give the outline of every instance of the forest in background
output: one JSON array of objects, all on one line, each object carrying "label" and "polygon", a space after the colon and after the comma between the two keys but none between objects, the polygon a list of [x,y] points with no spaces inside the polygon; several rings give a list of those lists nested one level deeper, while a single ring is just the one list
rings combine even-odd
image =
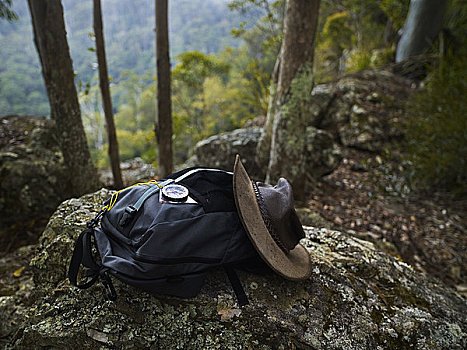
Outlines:
[{"label": "forest in background", "polygon": [[[243,126],[247,121],[267,113],[270,81],[282,39],[283,1],[238,0],[228,1],[206,1],[169,1],[169,20],[173,89],[173,111],[175,163],[180,165],[189,157],[196,142],[211,135]],[[156,90],[155,85],[154,10],[152,1],[103,1],[105,36],[112,95],[121,159],[126,160],[139,156],[148,162],[156,163],[156,147],[154,131]],[[394,61],[395,48],[409,8],[410,0],[322,0],[315,52],[314,75],[315,83],[328,82],[346,74],[383,66]],[[450,125],[444,121],[454,98],[466,90],[461,78],[453,81],[452,76],[465,76],[464,64],[466,28],[465,3],[460,0],[451,0],[447,9],[443,28],[442,69],[434,71],[433,88],[413,102],[413,109],[408,111],[414,118],[407,128],[414,136],[412,161],[418,161],[422,168],[431,167],[445,157],[445,152],[431,152],[439,148],[430,143],[434,135],[425,132],[438,122],[441,130],[447,124],[444,138],[451,138],[453,130],[463,130],[465,104],[460,99]],[[26,2],[16,1],[13,8],[21,19],[17,22],[0,21],[0,60],[5,63],[0,69],[0,116],[12,113],[23,114],[48,115],[48,104],[33,43]],[[106,132],[98,85],[91,18],[91,2],[64,1],[64,12],[67,25],[68,38],[79,90],[82,115],[92,155],[96,166],[108,167]],[[462,143],[465,139],[460,131],[448,147],[454,158],[463,148]],[[430,51],[439,56],[441,42],[436,41]],[[424,165],[426,153],[436,154]],[[444,174],[452,173],[453,168],[445,165]],[[432,117],[420,124],[420,115]],[[443,176],[438,170],[432,172],[434,177]]]},{"label": "forest in background", "polygon": [[[49,115],[48,101],[41,75],[39,60],[34,46],[30,16],[26,0],[15,0],[12,7],[18,16],[18,20],[11,22],[4,20],[0,21],[0,60],[0,116],[15,113],[20,114]],[[154,1],[148,0],[121,0],[119,1],[103,1],[104,32],[108,57],[109,74],[117,85],[122,72],[130,71],[139,76],[155,70]],[[169,4],[170,20],[171,56],[174,57],[186,51],[198,51],[208,54],[217,53],[228,47],[238,47],[240,40],[233,37],[230,33],[230,29],[240,24],[242,20],[239,15],[228,10],[226,1],[180,0]],[[87,84],[95,84],[97,65],[92,32],[92,1],[78,2],[70,0],[63,1],[68,40],[78,83],[84,91]],[[116,105],[120,105],[117,94],[115,99]]]}]

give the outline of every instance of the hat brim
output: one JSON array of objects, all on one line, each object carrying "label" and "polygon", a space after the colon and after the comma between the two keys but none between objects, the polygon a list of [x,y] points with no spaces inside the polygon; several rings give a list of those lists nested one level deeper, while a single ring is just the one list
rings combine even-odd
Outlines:
[{"label": "hat brim", "polygon": [[291,280],[303,280],[308,278],[311,274],[311,262],[309,253],[301,244],[297,244],[294,249],[286,253],[278,246],[270,234],[264,222],[256,197],[252,182],[237,154],[235,162],[233,176],[233,187],[235,200],[240,218],[252,243],[264,261],[275,271],[284,277]]}]

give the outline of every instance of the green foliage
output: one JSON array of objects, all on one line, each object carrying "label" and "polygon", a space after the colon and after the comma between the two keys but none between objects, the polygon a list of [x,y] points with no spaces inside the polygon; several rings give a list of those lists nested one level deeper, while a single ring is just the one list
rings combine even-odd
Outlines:
[{"label": "green foliage", "polygon": [[241,22],[238,28],[232,30],[232,34],[236,37],[241,37],[248,48],[252,56],[257,59],[261,59],[271,54],[275,56],[274,61],[277,56],[282,42],[285,1],[281,0],[231,0],[228,6],[233,12],[237,12],[250,20]]},{"label": "green foliage", "polygon": [[[319,27],[322,30],[318,33],[315,57],[315,76],[318,81],[329,81],[344,74],[370,68],[375,68],[393,61],[394,57],[392,53],[397,32],[404,23],[410,0],[326,0],[321,3]],[[388,32],[391,28],[388,24],[392,24],[392,34]]]},{"label": "green foliage", "polygon": [[[38,115],[49,115],[48,101],[42,78],[38,56],[33,42],[29,10],[26,1],[14,1],[12,10],[18,14],[19,20],[11,23],[4,20],[0,20],[0,115],[15,113]],[[103,16],[108,67],[110,76],[116,78],[124,71],[131,70],[138,76],[144,75],[147,70],[155,71],[154,0],[120,0],[103,2]],[[173,57],[186,51],[195,50],[209,54],[221,52],[226,47],[238,47],[241,41],[231,36],[230,29],[240,24],[243,20],[238,13],[229,11],[225,2],[216,0],[178,0],[169,2],[170,23],[170,50]],[[97,76],[96,54],[87,48],[95,46],[93,37],[88,34],[92,31],[92,1],[62,0],[70,50],[77,79],[84,87]],[[41,96],[39,105],[29,103],[28,96],[32,91],[40,92]],[[2,91],[6,80],[11,81],[12,86],[8,87],[8,94]],[[119,107],[120,100],[113,100],[115,109]],[[10,4],[11,0],[0,0],[0,4]]]},{"label": "green foliage", "polygon": [[393,60],[394,56],[394,47],[387,47],[387,48],[368,50],[354,50],[350,53],[346,63],[346,73],[353,73],[361,71],[367,69],[374,69],[379,68],[385,65]]},{"label": "green foliage", "polygon": [[10,22],[18,20],[18,15],[11,9],[12,5],[12,0],[0,0],[0,19],[5,19]]},{"label": "green foliage", "polygon": [[326,17],[324,25],[321,31],[317,36],[317,43],[315,58],[316,75],[319,81],[323,81],[330,80],[335,77],[336,73],[339,72],[342,58],[344,51],[352,46],[353,29],[351,27],[349,13],[345,11],[334,13]]},{"label": "green foliage", "polygon": [[173,80],[182,82],[192,89],[199,90],[202,86],[206,78],[212,75],[217,75],[226,77],[229,70],[229,64],[220,61],[214,56],[209,56],[197,51],[186,52],[176,57],[176,60],[179,62],[172,72]]},{"label": "green foliage", "polygon": [[371,64],[371,51],[355,50],[349,56],[347,63],[346,72],[351,73],[352,73],[364,70],[370,68]]},{"label": "green foliage", "polygon": [[193,140],[193,144],[210,133],[206,126],[206,118],[209,113],[209,107],[206,95],[205,83],[208,78],[216,76],[221,79],[221,86],[216,88],[223,90],[229,69],[229,65],[212,56],[205,55],[199,52],[188,52],[177,56],[179,62],[172,72],[173,84],[173,92],[174,102],[173,104],[174,114],[183,119],[190,120],[189,126],[195,133]]},{"label": "green foliage", "polygon": [[443,188],[451,191],[456,195],[463,196],[467,195],[467,103],[465,97],[467,93],[467,71],[465,64],[467,57],[467,2],[459,0],[452,0],[448,4],[445,20],[444,29],[445,45],[444,49],[446,53],[437,69],[434,69],[428,78],[426,87],[416,96],[408,111],[406,138],[408,154],[406,160],[409,166],[408,178],[412,188],[420,189],[432,189]]},{"label": "green foliage", "polygon": [[144,160],[149,163],[155,163],[155,151],[156,147],[154,130],[139,130],[135,132],[119,129],[121,130],[117,130],[117,137],[119,141],[119,149],[122,162],[136,157],[140,157]]},{"label": "green foliage", "polygon": [[410,3],[410,0],[381,0],[379,3],[379,7],[383,10],[386,16],[391,20],[393,28],[396,32],[403,28],[408,12]]},{"label": "green foliage", "polygon": [[[113,97],[120,100],[121,104],[114,117],[121,161],[129,160],[136,157],[140,157],[147,162],[156,164],[156,144],[154,130],[154,126],[156,114],[155,106],[156,100],[156,88],[151,75],[136,76],[133,72],[124,72],[118,80],[120,84],[111,86],[111,92]],[[109,167],[108,152],[108,146],[104,114],[102,109],[101,96],[97,80],[94,80],[89,89],[80,93],[80,102],[84,126],[87,134],[89,147],[95,164],[99,167]]]},{"label": "green foliage", "polygon": [[207,55],[197,52],[188,52],[177,57],[179,62],[172,72],[173,84],[172,95],[174,135],[175,163],[181,163],[187,159],[198,141],[214,134],[234,129],[241,126],[248,120],[260,115],[266,115],[269,96],[269,83],[271,74],[269,70],[269,57],[263,60],[252,58],[249,54],[248,47],[238,49],[228,49],[218,55]]},{"label": "green foliage", "polygon": [[[268,36],[276,36],[281,34],[282,30],[285,1],[283,0],[231,0],[228,6],[233,12],[237,12],[246,17],[250,17],[250,20],[254,20],[254,27],[263,32],[269,32]],[[234,29],[233,33],[238,36],[242,35],[246,31],[247,21],[240,22],[239,29]],[[256,18],[260,17],[259,22]]]},{"label": "green foliage", "polygon": [[467,34],[467,2],[463,0],[449,0],[445,16],[445,22],[444,33],[448,40],[447,44],[448,48],[457,52],[457,51],[465,49]]},{"label": "green foliage", "polygon": [[181,163],[187,159],[196,143],[200,140],[216,133],[231,129],[239,124],[234,122],[228,112],[231,100],[229,95],[232,91],[229,87],[232,80],[230,73],[230,65],[226,59],[212,55],[205,55],[199,52],[188,52],[176,57],[179,62],[172,72],[173,84],[173,113],[174,135],[175,163]]},{"label": "green foliage", "polygon": [[463,55],[449,56],[431,76],[426,88],[416,96],[409,110],[406,135],[408,151],[409,151],[408,160],[410,167],[409,177],[413,188],[443,188],[451,190],[457,194],[467,194],[467,102],[465,98],[467,94],[467,72],[465,66],[467,56],[464,51]]},{"label": "green foliage", "polygon": [[352,30],[350,26],[350,20],[349,15],[347,11],[338,12],[327,17],[324,26],[322,33],[323,38],[325,38],[323,41],[323,46],[326,45],[340,56],[343,50],[351,45],[352,35]]}]

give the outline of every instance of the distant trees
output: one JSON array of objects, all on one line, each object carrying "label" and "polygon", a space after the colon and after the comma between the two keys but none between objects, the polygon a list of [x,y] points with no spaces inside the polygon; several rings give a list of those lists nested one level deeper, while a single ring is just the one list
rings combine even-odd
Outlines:
[{"label": "distant trees", "polygon": [[120,166],[120,162],[118,142],[115,128],[111,96],[109,86],[109,80],[107,70],[107,65],[105,52],[105,48],[102,19],[101,0],[93,0],[93,13],[94,31],[96,42],[96,51],[98,60],[98,64],[100,87],[102,95],[102,100],[106,122],[106,126],[109,144],[108,153],[114,181],[115,188],[123,188],[123,183]]},{"label": "distant trees", "polygon": [[320,0],[287,0],[284,24],[284,35],[281,50],[276,65],[266,124],[258,148],[259,166],[267,166],[266,182],[275,182],[280,175],[286,177],[297,191],[302,191],[305,181],[304,164],[305,142],[304,131],[306,127],[306,116],[310,104],[309,100],[313,86],[312,70],[315,38]]},{"label": "distant trees", "polygon": [[399,62],[409,57],[421,54],[428,48],[439,33],[442,27],[443,16],[447,5],[447,0],[412,0],[410,6],[409,11],[404,28],[402,36],[398,44],[396,54],[396,62]]},{"label": "distant trees", "polygon": [[159,172],[161,177],[165,177],[173,171],[172,127],[171,92],[171,71],[169,55],[168,26],[168,11],[167,0],[155,0],[156,36],[157,75],[157,112],[158,120],[156,126],[156,135],[158,144],[159,158]]},{"label": "distant trees", "polygon": [[[272,181],[279,172],[286,153],[297,154],[291,158],[296,166],[288,171],[298,172],[301,166],[300,151],[286,151],[281,145],[288,130],[295,130],[294,147],[300,148],[299,131],[305,122],[303,115],[307,105],[307,92],[313,88],[313,80],[320,82],[332,80],[340,75],[365,69],[378,67],[394,59],[395,41],[387,42],[383,40],[388,22],[393,35],[401,29],[408,11],[410,0],[328,0],[320,2],[313,1],[251,0],[230,0],[229,8],[243,16],[238,21],[225,23],[226,30],[235,27],[234,34],[242,39],[241,47],[231,47],[215,54],[207,54],[203,44],[211,32],[198,42],[191,31],[192,45],[182,47],[200,48],[200,52],[191,51],[175,56],[171,72],[167,45],[157,42],[158,73],[166,72],[166,77],[160,76],[156,81],[147,69],[154,66],[154,51],[146,51],[154,47],[145,41],[110,40],[106,47],[109,70],[114,71],[115,85],[111,87],[121,160],[140,157],[149,162],[156,162],[158,155],[181,165],[190,156],[196,142],[214,134],[243,126],[247,120],[268,114],[266,127],[260,145],[260,163]],[[108,143],[105,137],[105,127],[98,87],[87,84],[82,96],[81,106],[92,153],[100,167],[108,167]],[[139,37],[153,27],[146,17],[140,16],[145,26],[133,19],[145,13],[131,3],[123,1],[109,4],[107,25],[114,38],[123,36],[122,28]],[[38,79],[15,78],[0,71],[0,92],[25,105],[36,98],[37,89],[28,88]],[[70,1],[69,9],[73,35],[69,40],[86,42],[79,34],[84,27],[76,22],[89,15],[91,2],[87,2],[78,8]],[[208,16],[207,23],[215,23],[214,18],[220,14],[195,18],[193,23],[188,21],[187,9],[193,9],[194,0],[171,17],[179,30],[183,27],[186,32]],[[97,71],[95,65],[92,74],[83,75],[84,65],[91,71],[89,63],[93,58],[85,47],[79,46],[72,51],[88,55],[77,70],[81,81],[92,83]],[[316,17],[299,18],[318,2],[321,16],[320,27],[316,30]],[[156,23],[158,40],[168,33],[162,26],[167,19],[162,18]],[[167,174],[172,166],[159,159],[160,175]],[[4,44],[0,54],[1,59],[16,49]],[[180,47],[180,37],[173,36],[170,43],[171,49]],[[0,111],[8,110],[7,99],[0,98]],[[159,146],[155,146],[154,118],[157,114],[157,132]],[[284,9],[287,4],[288,27],[283,30]],[[297,17],[290,20],[292,4],[297,4]],[[123,17],[121,12],[134,14],[123,19],[120,27],[115,19]],[[211,30],[219,35],[220,41],[225,42],[225,32]],[[10,68],[22,59],[6,61]],[[313,55],[314,36],[315,31],[319,33]],[[166,8],[155,14],[166,18]],[[17,109],[18,113],[27,113],[30,109]],[[115,51],[119,45],[125,45],[125,50]],[[132,71],[117,74],[130,66]],[[120,51],[138,53],[132,56]],[[315,69],[311,75],[311,63]],[[23,13],[19,4],[18,13]]]},{"label": "distant trees", "polygon": [[28,0],[34,35],[34,40],[39,56],[51,111],[51,117],[55,122],[57,136],[64,159],[64,163],[68,170],[69,178],[69,188],[67,192],[73,196],[78,196],[96,189],[98,185],[98,179],[96,171],[92,163],[83,127],[76,88],[74,81],[74,74],[67,41],[62,6],[60,0]]}]

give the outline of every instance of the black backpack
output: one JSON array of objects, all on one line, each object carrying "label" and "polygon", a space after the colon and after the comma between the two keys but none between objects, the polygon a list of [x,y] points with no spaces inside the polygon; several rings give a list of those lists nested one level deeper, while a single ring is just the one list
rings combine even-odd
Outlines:
[{"label": "black backpack", "polygon": [[[253,272],[264,272],[267,268],[252,245],[239,218],[234,198],[232,184],[232,173],[215,169],[191,168],[170,175],[166,180],[158,183],[154,181],[135,185],[117,192],[105,203],[102,211],[87,224],[87,228],[78,237],[70,264],[68,275],[71,284],[80,288],[88,288],[100,279],[106,289],[109,299],[115,300],[116,294],[110,275],[128,284],[155,294],[165,294],[180,297],[195,297],[202,287],[204,279],[210,269],[221,266],[225,269],[240,305],[244,305],[248,303],[245,293],[233,268],[243,268]],[[78,283],[78,272],[81,264],[87,268],[85,274],[86,282]],[[93,258],[92,246],[96,246],[100,259]],[[102,226],[96,227],[100,218]]]}]

